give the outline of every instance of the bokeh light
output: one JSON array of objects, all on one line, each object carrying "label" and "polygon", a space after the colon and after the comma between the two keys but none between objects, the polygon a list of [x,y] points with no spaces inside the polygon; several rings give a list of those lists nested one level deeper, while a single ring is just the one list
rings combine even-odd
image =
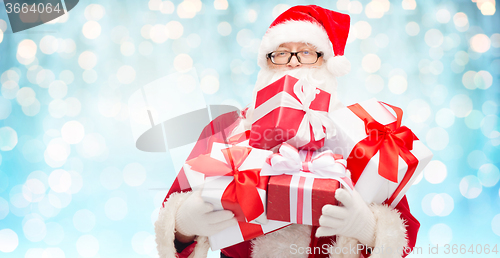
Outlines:
[{"label": "bokeh light", "polygon": [[101,185],[105,187],[106,189],[111,190],[117,189],[122,183],[123,181],[123,174],[120,169],[119,169],[115,167],[108,167],[104,169],[103,170],[100,175],[100,179]]},{"label": "bokeh light", "polygon": [[432,160],[425,168],[423,173],[425,178],[429,183],[434,184],[438,184],[444,181],[447,175],[447,169],[445,164],[438,160]]},{"label": "bokeh light", "polygon": [[489,49],[491,45],[491,41],[489,37],[487,35],[483,34],[477,34],[470,39],[470,43],[472,50],[479,53],[483,53],[489,50]]},{"label": "bokeh light", "polygon": [[70,121],[65,123],[61,129],[61,135],[64,141],[68,143],[69,144],[76,144],[80,142],[83,138],[85,133],[84,132],[84,128],[82,124],[80,122],[76,121]]},{"label": "bokeh light", "polygon": [[443,245],[448,244],[452,241],[453,237],[453,232],[451,228],[446,224],[442,223],[440,223],[432,226],[429,231],[429,238],[430,242],[434,245],[445,246]]},{"label": "bokeh light", "polygon": [[493,76],[487,71],[482,70],[482,71],[477,72],[474,76],[474,83],[477,88],[482,89],[484,90],[489,88],[493,83]]},{"label": "bokeh light", "polygon": [[406,24],[405,29],[408,35],[413,36],[414,36],[418,35],[420,31],[420,27],[418,23],[412,21]]},{"label": "bokeh light", "polygon": [[223,36],[227,36],[231,33],[232,29],[232,26],[227,22],[221,22],[217,27],[218,33]]},{"label": "bokeh light", "polygon": [[491,226],[493,231],[496,235],[500,236],[500,214],[496,214],[498,215],[495,215],[491,222]]},{"label": "bokeh light", "polygon": [[471,175],[464,177],[460,182],[459,186],[460,192],[464,197],[468,199],[472,199],[477,198],[482,191],[482,186],[479,180],[476,176],[472,175]]},{"label": "bokeh light", "polygon": [[89,51],[85,51],[81,53],[78,59],[78,63],[82,69],[90,69],[94,68],[97,63],[97,57],[93,52]]},{"label": "bokeh light", "polygon": [[127,65],[123,65],[125,66],[122,66],[118,69],[117,74],[118,81],[123,84],[128,84],[132,83],[135,79],[136,75],[135,69],[131,66]]},{"label": "bokeh light", "polygon": [[500,178],[500,172],[497,166],[493,165],[495,164],[488,163],[483,165],[479,168],[477,176],[482,185],[486,187],[492,187],[496,185]]},{"label": "bokeh light", "polygon": [[365,81],[365,85],[367,90],[372,93],[377,93],[383,90],[384,86],[384,80],[380,75],[372,74],[367,77]]},{"label": "bokeh light", "polygon": [[400,75],[393,75],[395,76],[391,76],[389,80],[388,87],[391,92],[397,95],[403,94],[407,89],[408,88],[408,84],[407,80],[404,76]]},{"label": "bokeh light", "polygon": [[32,88],[28,87],[21,87],[23,88],[19,89],[16,95],[17,102],[22,106],[29,106],[35,102],[36,100],[36,94],[34,90]]},{"label": "bokeh light", "polygon": [[6,99],[11,99],[15,98],[19,89],[19,85],[15,81],[9,80],[3,83],[1,88],[2,96]]},{"label": "bokeh light", "polygon": [[86,235],[80,236],[76,242],[76,247],[78,254],[82,256],[83,257],[94,257],[97,253],[98,255],[99,247],[99,242],[95,236],[88,234]]},{"label": "bokeh light", "polygon": [[111,198],[106,202],[104,207],[106,215],[110,220],[116,221],[124,219],[128,212],[128,207],[126,202],[121,198],[117,197],[112,197],[114,198]]},{"label": "bokeh light", "polygon": [[65,97],[67,93],[68,89],[67,85],[64,81],[58,80],[57,80],[50,83],[48,91],[50,96],[55,99],[61,99]]},{"label": "bokeh light", "polygon": [[154,251],[155,241],[154,243],[155,236],[149,233],[150,232],[140,231],[142,232],[137,232],[132,238],[132,247],[135,252],[140,255],[146,255]]},{"label": "bokeh light", "polygon": [[84,233],[89,232],[94,228],[96,221],[96,219],[94,213],[89,210],[85,209],[81,209],[83,210],[78,210],[73,216],[73,224],[76,229],[80,232]]},{"label": "bokeh light", "polygon": [[50,173],[48,180],[50,188],[54,191],[58,193],[66,192],[70,188],[71,184],[71,175],[66,171],[61,169],[57,169]]},{"label": "bokeh light", "polygon": [[123,171],[123,178],[125,183],[131,186],[138,186],[143,184],[146,179],[147,175],[145,168],[140,164],[138,163],[132,163],[126,165]]},{"label": "bokeh light", "polygon": [[77,144],[77,150],[82,157],[89,158],[98,158],[105,154],[107,150],[106,142],[105,138],[101,135],[97,133],[93,133],[89,134],[86,134],[81,142]]},{"label": "bokeh light", "polygon": [[446,216],[450,215],[454,208],[454,202],[453,198],[449,195],[445,193],[441,193],[443,194],[438,194],[434,195],[430,203],[431,209],[434,215],[443,217]]},{"label": "bokeh light", "polygon": [[204,93],[209,94],[213,94],[217,92],[219,88],[219,81],[217,77],[212,75],[208,75],[204,77],[203,77],[200,83],[201,88]]},{"label": "bokeh light", "polygon": [[427,102],[425,100],[421,99],[416,99],[411,101],[408,105],[406,113],[411,120],[417,123],[421,123],[425,122],[430,116],[431,114],[431,108]]},{"label": "bokeh light", "polygon": [[23,228],[24,235],[29,241],[34,242],[38,242],[42,241],[45,237],[47,233],[47,231],[45,223],[41,218],[33,218],[29,219],[24,223]]},{"label": "bokeh light", "polygon": [[168,32],[168,34],[169,38],[174,39],[179,39],[183,34],[184,29],[182,24],[180,22],[176,21],[170,21],[164,26],[166,26],[165,28]]},{"label": "bokeh light", "polygon": [[9,151],[13,149],[17,144],[18,142],[18,138],[17,133],[13,128],[6,126],[0,128],[0,150],[3,151]]},{"label": "bokeh light", "polygon": [[82,32],[85,37],[89,39],[95,39],[100,36],[101,32],[101,25],[96,21],[88,21],[83,25]]},{"label": "bokeh light", "polygon": [[455,115],[455,116],[460,117],[465,117],[471,113],[473,107],[473,103],[469,96],[468,96],[464,94],[460,94],[453,97],[450,102],[450,108]]},{"label": "bokeh light", "polygon": [[[65,142],[63,138],[56,138],[51,140],[50,140],[45,151],[45,159],[47,163],[47,164],[51,165],[52,164],[58,164],[58,162],[63,162],[61,165],[65,162],[69,155],[70,155],[71,151],[69,144]],[[47,162],[50,161],[52,162]]]},{"label": "bokeh light", "polygon": [[453,16],[453,20],[456,28],[458,31],[462,32],[466,31],[469,27],[469,23],[468,18],[466,14],[462,12],[458,12]]},{"label": "bokeh light", "polygon": [[97,21],[104,17],[105,13],[105,10],[103,6],[98,4],[90,4],[85,8],[84,15],[87,20],[90,20]]},{"label": "bokeh light", "polygon": [[426,140],[427,144],[431,149],[436,150],[443,150],[448,145],[449,141],[449,136],[448,132],[444,129],[440,127],[436,127],[429,129],[426,136]]},{"label": "bokeh light", "polygon": [[353,25],[353,30],[355,30],[356,37],[359,39],[366,39],[371,35],[372,29],[371,25],[368,22],[364,21],[359,21]]},{"label": "bokeh light", "polygon": [[12,230],[7,228],[5,229],[1,229],[0,232],[0,251],[5,253],[9,253],[14,251],[18,246],[19,242],[19,240],[18,235]]},{"label": "bokeh light", "polygon": [[53,54],[58,51],[59,45],[59,41],[54,36],[50,35],[46,36],[45,36],[40,40],[39,47],[40,45],[40,50],[45,54],[49,55]]},{"label": "bokeh light", "polygon": [[381,65],[381,61],[379,57],[375,54],[368,54],[364,56],[362,60],[362,66],[365,71],[369,73],[374,73],[379,70]]},{"label": "bokeh light", "polygon": [[27,39],[22,41],[21,41],[18,46],[17,53],[21,58],[25,59],[29,59],[34,58],[37,52],[37,46],[35,42],[31,40]]},{"label": "bokeh light", "polygon": [[0,198],[0,220],[3,220],[9,213],[9,205],[8,201],[1,197]]},{"label": "bokeh light", "polygon": [[454,114],[452,110],[447,108],[442,108],[436,113],[435,120],[438,125],[443,128],[447,128],[453,125],[455,120],[455,118]]},{"label": "bokeh light", "polygon": [[121,53],[125,56],[132,56],[135,52],[135,47],[134,43],[130,42],[125,42],[121,44],[120,49]]},{"label": "bokeh light", "polygon": [[483,151],[479,150],[475,150],[471,152],[470,152],[467,158],[468,163],[471,168],[474,169],[478,169],[484,164],[488,162],[488,159],[486,155]]}]

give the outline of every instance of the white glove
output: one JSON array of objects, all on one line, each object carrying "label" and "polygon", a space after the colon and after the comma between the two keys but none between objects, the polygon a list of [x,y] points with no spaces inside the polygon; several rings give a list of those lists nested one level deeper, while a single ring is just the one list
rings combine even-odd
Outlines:
[{"label": "white glove", "polygon": [[342,206],[325,205],[322,209],[322,215],[319,220],[320,227],[318,229],[315,237],[338,235],[355,238],[362,244],[373,247],[375,242],[374,236],[375,226],[375,218],[372,212],[357,191],[353,190],[351,195],[346,189],[337,189],[335,195],[336,199],[344,205]]},{"label": "white glove", "polygon": [[201,191],[196,191],[191,194],[179,208],[176,215],[176,230],[183,235],[188,236],[211,236],[231,226],[237,225],[237,221],[234,217],[234,215],[231,211],[223,210],[214,211],[213,205],[204,201],[201,197]]}]

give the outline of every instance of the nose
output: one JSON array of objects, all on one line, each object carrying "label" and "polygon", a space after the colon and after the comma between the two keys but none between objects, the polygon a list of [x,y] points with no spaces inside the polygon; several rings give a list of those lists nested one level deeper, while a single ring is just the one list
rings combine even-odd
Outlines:
[{"label": "nose", "polygon": [[301,66],[301,64],[298,60],[296,55],[292,56],[292,57],[290,61],[287,65],[287,66],[291,68],[295,68]]}]

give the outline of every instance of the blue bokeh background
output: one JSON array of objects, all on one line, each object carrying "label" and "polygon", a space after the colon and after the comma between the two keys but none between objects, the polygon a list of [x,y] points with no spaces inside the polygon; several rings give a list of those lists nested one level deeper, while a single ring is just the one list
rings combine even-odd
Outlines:
[{"label": "blue bokeh background", "polygon": [[[351,31],[345,55],[352,63],[352,73],[339,79],[339,99],[347,105],[374,97],[402,108],[405,112],[403,121],[435,153],[434,158],[407,195],[412,213],[421,223],[417,246],[422,247],[422,257],[433,257],[427,247],[439,244],[442,255],[444,244],[470,245],[479,244],[500,245],[500,128],[498,119],[500,100],[500,16],[495,8],[495,0],[420,1],[404,0],[348,1],[229,1],[222,0],[81,1],[71,12],[53,22],[13,34],[2,2],[0,9],[0,257],[157,257],[153,225],[164,197],[176,174],[170,152],[153,153],[140,151],[135,147],[134,110],[129,104],[129,97],[154,80],[192,68],[198,78],[195,86],[176,86],[171,91],[202,91],[205,104],[228,104],[242,108],[249,103],[258,71],[256,57],[260,40],[273,19],[290,6],[298,4],[315,4],[351,15]],[[483,256],[476,253],[468,253],[462,256]],[[165,102],[174,101],[166,96]]]}]

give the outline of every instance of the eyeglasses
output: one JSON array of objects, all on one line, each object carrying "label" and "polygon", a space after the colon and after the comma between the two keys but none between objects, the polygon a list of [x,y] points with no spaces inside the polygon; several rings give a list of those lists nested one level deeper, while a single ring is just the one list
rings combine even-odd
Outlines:
[{"label": "eyeglasses", "polygon": [[267,53],[267,58],[269,58],[273,64],[279,65],[283,65],[288,64],[293,56],[296,56],[299,63],[304,64],[313,64],[317,62],[319,58],[324,54],[320,52],[310,51],[289,52],[285,51],[275,51],[268,54]]}]

